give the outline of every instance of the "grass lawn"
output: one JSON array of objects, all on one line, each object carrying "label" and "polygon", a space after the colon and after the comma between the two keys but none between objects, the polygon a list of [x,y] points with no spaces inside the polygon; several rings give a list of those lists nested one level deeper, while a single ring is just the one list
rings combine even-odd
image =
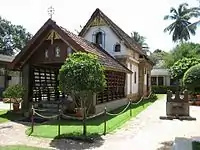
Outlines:
[{"label": "grass lawn", "polygon": [[[113,131],[117,128],[121,127],[124,123],[137,115],[155,101],[151,100],[145,100],[140,103],[141,104],[135,105],[131,105],[132,115],[131,117],[130,114],[130,110],[128,110],[121,114],[117,116],[108,116],[108,114],[106,118],[107,120],[107,133]],[[30,135],[40,137],[54,138],[57,136],[58,130],[58,121],[55,120],[41,125],[41,124],[34,127],[34,132]],[[82,134],[82,123],[81,121],[69,120],[62,120],[61,122],[60,120],[61,128],[61,134],[73,136],[77,136]],[[100,116],[93,119],[87,120],[87,135],[97,135],[95,134],[101,135],[103,134],[104,126],[104,116]],[[111,113],[117,113],[121,112],[124,108],[125,107],[122,107]],[[30,134],[30,129],[31,128],[27,129],[26,134]],[[161,97],[160,95],[159,98]]]},{"label": "grass lawn", "polygon": [[194,141],[193,143],[192,141],[192,149],[195,150],[200,150],[200,142],[198,142]]},{"label": "grass lawn", "polygon": [[32,147],[23,145],[10,145],[8,146],[0,146],[0,150],[50,150],[48,149],[40,148],[36,147]]},{"label": "grass lawn", "polygon": [[14,113],[7,110],[0,110],[0,123],[2,123],[12,120],[12,121],[20,118],[22,116],[20,114]]}]

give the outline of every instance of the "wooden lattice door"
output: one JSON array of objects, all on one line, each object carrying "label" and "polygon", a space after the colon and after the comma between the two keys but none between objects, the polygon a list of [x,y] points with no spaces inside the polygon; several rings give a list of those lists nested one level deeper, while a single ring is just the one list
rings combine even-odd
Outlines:
[{"label": "wooden lattice door", "polygon": [[33,77],[32,88],[33,94],[32,92],[33,100],[33,101],[37,102],[42,101],[54,101],[59,99],[59,95],[58,84],[57,76],[58,74],[58,70],[56,69],[45,68],[37,67],[33,67],[33,73],[32,71]]}]

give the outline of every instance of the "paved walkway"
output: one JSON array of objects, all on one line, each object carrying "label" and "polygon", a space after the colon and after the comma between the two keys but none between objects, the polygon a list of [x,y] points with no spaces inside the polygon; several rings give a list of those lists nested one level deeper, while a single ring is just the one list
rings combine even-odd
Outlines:
[{"label": "paved walkway", "polygon": [[[10,104],[8,103],[3,103],[1,100],[0,103],[0,110],[10,110]],[[12,103],[11,105],[11,110],[12,108]]]},{"label": "paved walkway", "polygon": [[118,130],[114,133],[104,136],[102,140],[96,143],[92,144],[85,144],[80,142],[76,142],[68,140],[60,140],[60,141],[48,139],[41,138],[27,137],[24,133],[26,127],[23,125],[11,122],[0,125],[0,145],[15,144],[27,144],[32,146],[49,147],[53,147],[58,149],[67,150],[75,149],[78,150],[85,149],[108,150],[122,150],[126,149],[135,150],[170,150],[169,148],[172,142],[177,137],[185,137],[189,138],[193,136],[200,136],[200,129],[199,131],[200,123],[200,107],[191,106],[191,116],[196,117],[198,121],[183,121],[175,120],[171,121],[165,120],[160,120],[159,117],[165,115],[165,100],[158,100],[141,113],[134,119],[131,120],[124,125],[124,127]]}]

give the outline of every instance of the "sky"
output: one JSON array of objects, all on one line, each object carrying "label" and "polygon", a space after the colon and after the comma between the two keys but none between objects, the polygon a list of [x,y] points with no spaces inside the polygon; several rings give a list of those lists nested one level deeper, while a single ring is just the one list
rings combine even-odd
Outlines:
[{"label": "sky", "polygon": [[[40,28],[49,18],[48,12],[47,10],[51,5],[55,10],[53,17],[57,24],[62,26],[66,28],[72,32],[76,33],[75,30],[80,31],[80,26],[84,26],[96,8],[100,8],[105,14],[121,28],[130,35],[131,31],[136,31],[147,38],[146,40],[152,52],[156,49],[161,49],[167,51],[171,50],[176,44],[172,42],[172,36],[167,33],[163,32],[164,28],[172,22],[163,20],[163,17],[168,14],[171,7],[177,8],[180,3],[187,2],[191,6],[200,6],[198,0],[97,0],[32,0],[0,0],[0,16],[8,20],[17,25],[21,25],[25,28],[32,34],[35,34]],[[192,37],[190,41],[193,42],[200,43],[200,26],[194,37]]]}]

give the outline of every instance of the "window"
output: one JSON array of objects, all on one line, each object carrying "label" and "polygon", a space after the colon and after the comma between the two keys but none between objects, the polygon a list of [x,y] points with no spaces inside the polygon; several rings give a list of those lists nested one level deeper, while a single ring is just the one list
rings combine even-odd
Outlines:
[{"label": "window", "polygon": [[121,50],[121,45],[120,44],[116,44],[114,47],[114,51],[116,52],[120,52]]},{"label": "window", "polygon": [[164,85],[164,81],[163,77],[158,77],[158,85]]},{"label": "window", "polygon": [[45,58],[48,58],[48,49],[46,49],[45,52]]},{"label": "window", "polygon": [[103,44],[103,36],[102,32],[98,32],[97,31],[96,36],[95,40],[96,38],[95,43],[101,45]]},{"label": "window", "polygon": [[134,73],[134,83],[136,83],[137,77],[137,75],[135,71]]},{"label": "window", "polygon": [[151,84],[153,85],[157,85],[157,77],[151,77]]},{"label": "window", "polygon": [[60,48],[57,46],[55,49],[55,55],[56,57],[60,57]]}]

